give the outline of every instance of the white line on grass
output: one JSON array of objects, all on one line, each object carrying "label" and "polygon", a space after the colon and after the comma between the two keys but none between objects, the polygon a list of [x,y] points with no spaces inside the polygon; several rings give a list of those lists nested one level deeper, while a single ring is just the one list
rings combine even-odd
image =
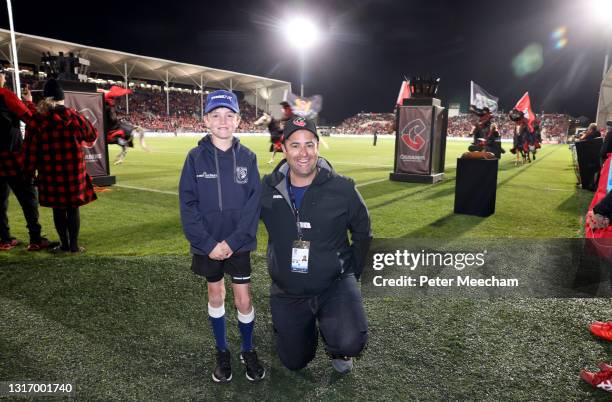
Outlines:
[{"label": "white line on grass", "polygon": [[178,196],[178,192],[167,191],[155,189],[139,187],[131,186],[130,185],[116,184],[115,186],[117,187],[131,189],[135,190],[152,192],[165,194],[174,195]]},{"label": "white line on grass", "polygon": [[386,181],[389,179],[387,178],[382,178],[384,179],[379,179],[366,182],[357,184],[356,186],[357,188],[371,184],[379,183],[380,182]]},{"label": "white line on grass", "polygon": [[[156,189],[140,187],[133,186],[121,184],[114,185],[117,187],[135,190],[151,192],[165,194],[174,195],[178,196],[178,192],[160,190]],[[384,178],[382,179],[373,180],[362,183],[356,185],[356,187],[367,186],[365,185],[373,184],[381,182],[388,180],[389,179]]]},{"label": "white line on grass", "polygon": [[[353,162],[334,161],[333,160],[332,165],[351,165],[367,167],[387,167],[391,168],[395,165],[389,164],[372,164]],[[186,155],[186,152],[161,151],[155,151],[155,153],[168,154],[173,154]]]},{"label": "white line on grass", "polygon": [[335,161],[330,163],[332,163],[332,165],[352,165],[366,167],[388,167],[392,169],[393,165],[385,164],[368,164],[364,163],[348,162],[341,162]]}]

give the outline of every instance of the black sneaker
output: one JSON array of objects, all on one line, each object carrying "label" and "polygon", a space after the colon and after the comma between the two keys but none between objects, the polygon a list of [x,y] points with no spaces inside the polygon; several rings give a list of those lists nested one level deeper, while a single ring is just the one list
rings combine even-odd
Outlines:
[{"label": "black sneaker", "polygon": [[232,380],[231,361],[230,363],[231,357],[229,350],[222,351],[217,348],[217,357],[216,355],[217,362],[217,366],[212,374],[212,378],[214,382],[219,383],[226,383]]},{"label": "black sneaker", "polygon": [[338,373],[345,374],[353,370],[353,359],[347,356],[333,355],[332,358],[332,366]]},{"label": "black sneaker", "polygon": [[246,378],[250,381],[256,382],[262,380],[265,376],[265,371],[264,367],[260,363],[255,350],[241,352],[240,357],[241,362],[246,365]]}]

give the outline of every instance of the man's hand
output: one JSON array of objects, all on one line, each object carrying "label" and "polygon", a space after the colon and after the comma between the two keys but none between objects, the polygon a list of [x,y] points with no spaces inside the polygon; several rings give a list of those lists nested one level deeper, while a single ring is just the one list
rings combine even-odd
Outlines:
[{"label": "man's hand", "polygon": [[598,229],[602,229],[608,227],[610,224],[608,217],[594,213],[593,211],[589,211],[587,215],[586,222],[589,227],[593,230]]}]

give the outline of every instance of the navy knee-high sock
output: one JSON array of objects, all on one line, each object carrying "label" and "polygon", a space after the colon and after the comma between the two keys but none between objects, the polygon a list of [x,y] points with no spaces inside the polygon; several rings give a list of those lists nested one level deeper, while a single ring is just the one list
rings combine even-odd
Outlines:
[{"label": "navy knee-high sock", "polygon": [[252,307],[251,312],[245,315],[237,311],[238,319],[238,324],[241,337],[241,351],[248,351],[253,349],[253,335],[255,314],[254,307]]},{"label": "navy knee-high sock", "polygon": [[226,322],[224,305],[216,308],[208,304],[209,321],[210,320],[217,347],[220,350],[227,350],[228,348],[226,334]]}]

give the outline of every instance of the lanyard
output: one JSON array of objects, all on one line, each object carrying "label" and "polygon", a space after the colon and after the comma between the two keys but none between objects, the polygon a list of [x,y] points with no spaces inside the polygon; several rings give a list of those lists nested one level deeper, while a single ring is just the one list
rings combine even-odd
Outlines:
[{"label": "lanyard", "polygon": [[293,188],[290,181],[289,173],[287,173],[287,186],[291,204],[292,210],[296,220],[296,226],[298,237],[300,241],[303,239],[303,234],[300,222],[299,211],[297,207],[296,206],[296,201],[295,196],[293,192]]}]

